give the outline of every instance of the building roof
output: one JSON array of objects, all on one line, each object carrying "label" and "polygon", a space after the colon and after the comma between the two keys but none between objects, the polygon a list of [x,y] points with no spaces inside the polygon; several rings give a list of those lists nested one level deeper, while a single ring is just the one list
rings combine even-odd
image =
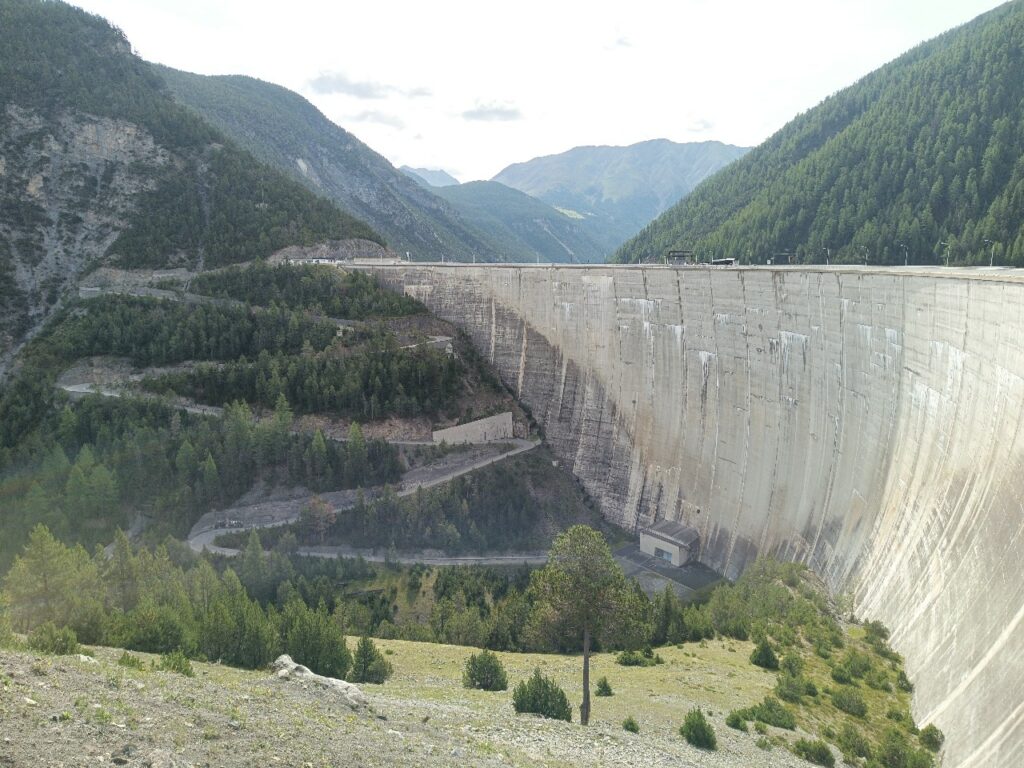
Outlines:
[{"label": "building roof", "polygon": [[690,547],[699,537],[699,532],[694,528],[677,521],[671,521],[663,519],[641,530],[650,535],[679,544],[683,546]]}]

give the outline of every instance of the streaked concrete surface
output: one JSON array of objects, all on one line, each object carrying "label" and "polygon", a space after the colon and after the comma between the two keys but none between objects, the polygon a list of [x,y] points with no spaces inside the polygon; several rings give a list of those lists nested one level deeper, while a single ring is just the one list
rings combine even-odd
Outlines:
[{"label": "streaked concrete surface", "polygon": [[1024,275],[1006,269],[712,268],[435,265],[367,266],[396,289],[421,298],[438,316],[462,326],[543,426],[548,442],[600,502],[605,515],[629,529],[665,516],[701,530],[701,562],[733,578],[761,552],[809,563],[835,592],[851,592],[859,615],[885,621],[917,687],[914,712],[921,724],[934,721],[946,732],[945,766],[1024,766],[1024,467]]}]

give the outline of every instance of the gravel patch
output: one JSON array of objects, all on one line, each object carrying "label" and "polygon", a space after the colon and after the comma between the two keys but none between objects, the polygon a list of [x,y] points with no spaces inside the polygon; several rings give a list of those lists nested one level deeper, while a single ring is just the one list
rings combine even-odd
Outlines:
[{"label": "gravel patch", "polygon": [[195,664],[195,678],[162,672],[132,670],[118,666],[119,649],[96,649],[94,662],[71,657],[48,657],[13,651],[0,651],[0,766],[76,766],[121,765],[143,768],[184,768],[188,766],[418,766],[652,766],[746,768],[750,766],[791,766],[805,768],[808,764],[779,748],[766,752],[755,747],[752,737],[728,731],[719,715],[712,718],[719,736],[720,750],[712,753],[696,750],[665,728],[633,735],[603,723],[588,727],[513,714],[508,693],[461,692],[446,678],[436,680],[436,687],[423,675],[417,685],[426,686],[427,694],[410,699],[401,685],[360,685],[370,704],[366,711],[354,711],[322,685],[277,677],[270,671],[249,672],[210,664]]}]

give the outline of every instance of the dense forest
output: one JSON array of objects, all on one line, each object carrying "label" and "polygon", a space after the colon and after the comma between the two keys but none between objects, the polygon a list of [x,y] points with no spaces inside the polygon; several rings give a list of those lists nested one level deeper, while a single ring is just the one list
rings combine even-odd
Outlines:
[{"label": "dense forest", "polygon": [[[352,411],[423,410],[447,403],[462,384],[458,361],[426,351],[397,349],[393,337],[380,330],[356,334],[356,348],[347,348],[334,320],[309,310],[345,309],[354,314],[420,311],[420,305],[407,299],[396,301],[370,278],[341,279],[349,297],[335,304],[306,285],[322,271],[309,267],[256,268],[254,281],[241,271],[230,271],[227,283],[211,281],[209,286],[249,285],[246,296],[269,304],[264,306],[217,298],[203,303],[111,295],[71,303],[23,350],[17,372],[0,389],[0,500],[0,573],[5,569],[33,526],[43,521],[61,540],[91,545],[110,541],[116,527],[126,528],[139,513],[147,519],[153,535],[184,535],[202,513],[227,506],[256,484],[302,486],[317,492],[394,483],[402,472],[397,449],[377,440],[363,440],[357,424],[344,444],[327,439],[318,431],[294,432],[293,407],[312,411],[303,395],[342,392],[361,405]],[[216,370],[255,369],[257,389],[250,393],[231,380],[237,394],[217,401],[226,408],[223,417],[197,416],[151,399],[90,397],[73,403],[54,386],[58,375],[77,359],[98,355],[122,357],[143,368],[193,361],[216,361]],[[297,406],[290,406],[285,382],[304,382],[294,387]],[[325,366],[318,377],[305,377],[310,366]],[[248,404],[262,407],[265,417],[257,421]]]},{"label": "dense forest", "polygon": [[258,481],[272,485],[302,485],[319,490],[367,487],[397,480],[401,470],[396,450],[382,441],[357,439],[342,443],[326,440],[321,433],[293,433],[291,412],[283,398],[271,417],[257,422],[245,404],[228,406],[223,418],[196,416],[152,401],[103,399],[95,395],[47,417],[40,427],[14,449],[4,450],[0,475],[0,572],[4,571],[34,525],[42,523],[63,540],[92,545],[109,542],[117,528],[127,529],[137,513],[147,518],[152,535],[169,534],[182,537],[204,512],[225,506],[249,490]]},{"label": "dense forest", "polygon": [[359,320],[374,317],[394,317],[425,313],[427,308],[413,298],[381,290],[379,286],[371,276],[355,271],[343,272],[333,266],[317,265],[282,265],[274,266],[258,263],[245,268],[235,267],[202,273],[189,283],[190,290],[199,294],[232,299],[263,306],[279,305],[297,310],[307,310],[328,315],[333,318]]},{"label": "dense forest", "polygon": [[322,319],[316,320],[283,308],[258,309],[232,305],[193,306],[159,299],[109,296],[69,304],[21,354],[19,371],[0,387],[0,422],[5,426],[0,436],[0,451],[13,449],[60,404],[53,384],[62,369],[79,357],[94,355],[120,355],[140,366],[162,365],[191,360],[232,360],[244,356],[257,356],[262,352],[298,353],[309,348],[322,348],[336,337],[336,325]]},{"label": "dense forest", "polygon": [[913,50],[799,116],[756,149],[704,183],[624,245],[615,255],[618,262],[660,261],[670,249],[692,250],[701,259],[732,257],[755,263],[784,259],[822,263],[826,261],[883,264],[993,263],[1024,265],[1024,118],[1024,2],[1008,3]]},{"label": "dense forest", "polygon": [[335,340],[337,325],[325,319],[315,319],[283,307],[253,308],[240,305],[194,305],[146,297],[107,296],[79,302],[29,349],[29,357],[53,354],[62,362],[89,355],[117,355],[127,357],[138,366],[164,365],[189,360],[230,360],[245,356],[255,357],[261,353],[297,354],[307,347],[320,351]]},{"label": "dense forest", "polygon": [[[538,450],[497,463],[433,488],[419,488],[415,494],[399,498],[390,487],[375,498],[360,497],[352,508],[336,511],[318,503],[311,503],[297,524],[261,532],[263,542],[276,547],[284,537],[293,536],[301,545],[342,545],[403,551],[439,550],[452,554],[492,551],[532,551],[547,548],[553,532],[595,517],[572,487],[572,479],[550,473],[551,454]],[[244,547],[248,533],[230,533],[219,537],[217,544],[239,548]]]},{"label": "dense forest", "polygon": [[143,380],[143,387],[153,392],[181,395],[202,403],[218,405],[239,399],[269,409],[283,394],[298,413],[325,413],[364,420],[375,420],[391,415],[406,417],[433,414],[452,405],[461,388],[463,367],[459,361],[433,349],[399,349],[391,337],[377,337],[380,341],[342,356],[330,352],[292,356],[263,352],[253,361],[242,359],[226,363],[200,365],[187,372],[169,373]]},{"label": "dense forest", "polygon": [[288,245],[310,245],[328,240],[361,238],[384,243],[370,228],[338,209],[333,203],[317,196],[231,145],[206,148],[183,168],[173,167],[162,173],[153,190],[139,195],[138,212],[129,221],[129,226],[112,245],[109,252],[123,267],[161,267],[179,260],[178,254],[185,254],[185,263],[214,267],[265,257]]}]

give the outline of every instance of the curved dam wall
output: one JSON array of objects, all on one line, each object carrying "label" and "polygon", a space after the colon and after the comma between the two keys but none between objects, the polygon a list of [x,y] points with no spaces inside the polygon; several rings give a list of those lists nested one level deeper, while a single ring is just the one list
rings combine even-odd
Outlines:
[{"label": "curved dam wall", "polygon": [[945,766],[1024,766],[1024,429],[1024,279],[1005,273],[963,270],[493,266],[407,264],[370,267],[387,285],[423,300],[433,312],[465,329],[542,426],[547,440],[600,503],[606,517],[630,529],[663,517],[682,521],[701,531],[699,560],[733,578],[760,553],[805,562],[835,591],[852,593],[858,615],[884,620],[916,686],[915,713],[920,723],[935,722],[947,733]]}]

